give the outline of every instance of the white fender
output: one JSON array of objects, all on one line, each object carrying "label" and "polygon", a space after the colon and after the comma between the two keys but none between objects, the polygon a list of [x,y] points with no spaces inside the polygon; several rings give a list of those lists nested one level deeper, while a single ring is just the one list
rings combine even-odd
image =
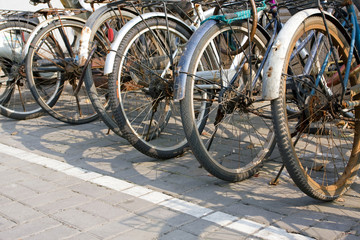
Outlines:
[{"label": "white fender", "polygon": [[[22,57],[25,58],[29,50],[30,45],[33,40],[36,36],[42,29],[50,24],[51,24],[51,22],[59,20],[59,18],[57,17],[53,17],[55,18],[48,19],[42,22],[33,30],[28,39],[26,44],[23,49],[22,53]],[[67,20],[71,20],[83,23],[85,24],[86,22],[87,21],[83,19],[78,17],[72,16],[61,16],[62,21],[63,20],[65,19]]]},{"label": "white fender", "polygon": [[[85,0],[78,0],[81,6],[86,10],[90,12],[93,12],[93,9],[92,9],[90,4],[85,3]],[[95,3],[94,5],[94,9],[96,10],[104,4]]]},{"label": "white fender", "polygon": [[[104,71],[104,75],[108,75],[108,74],[112,73],[116,54],[117,50],[118,49],[120,45],[122,40],[127,32],[137,24],[143,21],[143,20],[152,18],[157,17],[166,17],[165,13],[157,12],[154,12],[150,13],[146,13],[136,17],[132,19],[124,25],[121,29],[117,34],[115,39],[113,43],[111,44],[110,51],[107,55],[105,65]],[[178,21],[184,24],[184,27],[188,25],[182,20],[174,16],[168,14],[167,17],[174,20]]]},{"label": "white fender", "polygon": [[263,100],[273,100],[279,97],[279,91],[281,79],[282,71],[285,64],[285,59],[288,48],[292,40],[292,37],[303,22],[307,18],[311,16],[316,14],[320,14],[320,11],[317,9],[309,9],[299,12],[290,18],[283,27],[277,37],[267,60],[264,67],[263,94]]}]

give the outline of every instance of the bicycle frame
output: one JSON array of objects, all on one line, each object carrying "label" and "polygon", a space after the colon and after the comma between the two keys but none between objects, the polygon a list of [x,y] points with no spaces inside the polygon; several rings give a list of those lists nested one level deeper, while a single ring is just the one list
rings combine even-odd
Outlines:
[{"label": "bicycle frame", "polygon": [[[186,72],[189,67],[191,63],[189,58],[181,59],[184,60],[178,64],[181,68],[178,68],[176,74],[179,77],[176,77],[174,88],[174,101],[178,101],[182,100],[185,96],[185,88],[187,76]],[[266,51],[262,62],[250,86],[251,89],[256,85],[257,81],[261,75],[265,62],[269,55],[270,51],[275,39],[276,35],[280,30],[281,26],[276,9],[272,7],[271,13],[274,19],[274,31],[271,37],[269,37],[269,46]],[[226,87],[233,84],[239,73],[242,69],[242,66],[236,71],[234,67],[241,65],[242,57],[240,52],[239,56],[235,57],[234,62],[230,65],[232,66],[229,70],[233,70],[232,75],[229,82],[225,82],[222,78],[222,86]],[[205,25],[201,30],[202,32],[198,34],[200,36],[215,24],[223,20],[220,16],[214,16],[213,19],[208,20],[203,24]],[[193,49],[198,44],[194,41],[192,43],[187,45],[187,49]],[[268,34],[262,27],[258,25],[257,27],[266,37]],[[234,17],[238,17],[242,15],[242,10],[238,14],[234,14]],[[208,87],[212,88],[215,86],[201,86],[202,90]],[[247,15],[245,18],[240,20],[250,19],[251,16]],[[214,76],[214,74],[203,74],[206,76]],[[274,4],[277,2],[273,0],[269,3]],[[228,72],[222,75],[230,76]],[[214,77],[211,78],[214,79]]]},{"label": "bicycle frame", "polygon": [[305,19],[311,16],[324,16],[327,20],[331,22],[344,32],[344,36],[348,36],[345,30],[341,24],[335,17],[330,14],[326,12],[322,12],[318,9],[309,9],[299,12],[291,17],[288,21],[284,26],[282,30],[277,37],[273,46],[270,52],[269,57],[273,61],[266,61],[264,68],[263,91],[263,100],[273,100],[278,98],[279,96],[280,83],[282,78],[282,71],[284,63],[284,59],[287,53],[287,49],[292,39],[288,36],[293,36],[295,32],[301,25]]},{"label": "bicycle frame", "polygon": [[[323,75],[329,62],[329,59],[332,54],[332,49],[331,47],[324,61],[320,67],[320,71],[316,78],[314,87],[311,92],[311,96],[315,94],[315,90],[320,84],[322,89],[324,89],[328,97],[334,96],[330,89],[330,85],[335,85],[341,83],[343,88],[342,97],[343,98],[345,94],[345,89],[347,88],[348,82],[351,72],[351,64],[355,51],[355,47],[360,50],[360,29],[359,25],[357,21],[356,14],[353,4],[348,4],[346,8],[349,15],[352,28],[350,43],[349,57],[345,67],[340,68],[337,60],[335,60],[337,67],[338,71],[333,77],[326,81]],[[317,42],[313,46],[311,50],[311,58],[307,61],[305,66],[304,75],[307,75],[311,67],[314,63],[317,53],[318,47],[323,40],[322,36],[318,36]],[[327,30],[325,19],[332,20],[326,12],[319,11],[324,20],[325,27]],[[360,105],[360,103],[354,102],[345,101],[343,105],[350,107],[356,105]],[[271,80],[271,75],[274,74],[271,70],[271,66],[267,70],[267,75]],[[305,42],[310,40],[314,36],[310,35]],[[271,83],[270,85],[267,84],[264,88],[271,87]],[[264,98],[267,98],[269,95],[264,94]],[[271,65],[277,64],[275,60]],[[307,13],[312,12],[312,10],[308,10]],[[266,100],[271,100],[276,98],[268,99]],[[289,24],[292,28],[294,26]],[[331,41],[329,45],[332,45]],[[359,72],[359,69],[355,70]],[[270,89],[267,89],[268,93]],[[338,24],[339,27],[339,21]]]}]

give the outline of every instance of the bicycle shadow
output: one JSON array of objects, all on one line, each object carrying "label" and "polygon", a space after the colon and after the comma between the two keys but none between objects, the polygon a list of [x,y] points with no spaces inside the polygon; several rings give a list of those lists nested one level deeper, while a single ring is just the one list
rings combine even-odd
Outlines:
[{"label": "bicycle shadow", "polygon": [[[88,124],[74,126],[55,121],[49,117],[23,121],[14,121],[1,117],[2,138],[0,142],[16,147],[22,148],[35,153],[63,161],[80,168],[128,181],[157,190],[196,204],[241,218],[245,218],[264,225],[280,227],[290,232],[300,233],[312,237],[318,237],[320,233],[325,231],[344,232],[350,232],[355,231],[354,236],[358,237],[360,233],[353,229],[353,225],[360,222],[360,183],[359,179],[353,185],[351,190],[343,198],[344,202],[325,203],[314,200],[306,196],[299,191],[286,173],[282,174],[280,184],[276,186],[269,186],[269,182],[276,174],[281,164],[281,160],[277,157],[272,157],[264,166],[257,177],[238,183],[226,183],[211,176],[203,169],[199,168],[196,159],[188,153],[181,157],[164,161],[156,160],[143,155],[136,150],[123,139],[113,134],[107,135],[107,128],[99,121]],[[182,217],[170,217],[158,220],[164,223],[164,229],[155,228],[155,224],[144,225],[144,230],[157,229],[160,235],[170,237],[171,229],[178,228],[185,232],[198,236],[213,230],[219,234],[242,234],[235,231],[221,227],[202,219],[189,217],[189,222],[183,222],[178,226],[174,223],[170,225],[166,223]],[[143,209],[137,214],[147,216],[154,215],[162,209],[156,207],[156,209]],[[337,225],[332,224],[336,219]]]}]

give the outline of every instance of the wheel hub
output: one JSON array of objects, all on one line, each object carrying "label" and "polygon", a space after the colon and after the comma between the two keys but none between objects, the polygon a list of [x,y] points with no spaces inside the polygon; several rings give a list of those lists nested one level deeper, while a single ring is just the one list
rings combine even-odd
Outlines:
[{"label": "wheel hub", "polygon": [[319,121],[328,114],[328,107],[330,103],[324,98],[326,97],[321,97],[313,95],[309,97],[306,106],[307,104],[307,113],[308,117],[311,122],[315,122]]},{"label": "wheel hub", "polygon": [[248,108],[252,103],[251,99],[247,96],[243,94],[240,94],[232,89],[228,88],[230,89],[225,90],[221,98],[219,98],[221,104],[223,109],[226,114],[230,114],[234,112],[237,109],[241,110],[240,111],[245,113],[248,112]]}]

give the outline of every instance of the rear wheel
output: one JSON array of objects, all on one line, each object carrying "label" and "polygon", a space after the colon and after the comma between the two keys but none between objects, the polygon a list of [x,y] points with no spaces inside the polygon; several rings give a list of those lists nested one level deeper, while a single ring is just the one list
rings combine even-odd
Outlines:
[{"label": "rear wheel", "polygon": [[[329,21],[327,23],[332,41],[334,45],[334,54],[330,55],[329,61],[323,74],[319,76],[320,71],[329,52],[330,46],[322,17],[313,16],[306,19],[299,29],[294,34],[285,59],[280,90],[280,97],[272,102],[274,125],[277,133],[280,152],[289,173],[296,184],[303,192],[314,198],[327,201],[334,200],[343,194],[350,186],[356,177],[360,164],[359,156],[360,140],[360,107],[342,109],[341,97],[343,93],[343,88],[339,81],[332,80],[337,71],[334,55],[338,55],[340,68],[346,64],[349,53],[349,43],[342,31]],[[305,39],[311,39],[304,47],[310,54],[312,49],[317,49],[317,55],[307,57],[315,60],[310,65],[309,69],[304,68],[308,65],[301,64],[301,57],[297,54],[292,57],[297,42]],[[360,98],[358,94],[353,96],[350,93],[350,87],[360,83],[358,78],[349,78],[348,88],[344,91],[344,101],[358,101]],[[299,112],[294,115],[286,110],[288,105],[296,105]],[[321,84],[315,85],[316,79],[320,79],[326,87]],[[354,58],[352,65],[357,65]]]},{"label": "rear wheel", "polygon": [[270,103],[262,101],[262,79],[261,74],[256,83],[252,81],[261,63],[267,47],[267,37],[257,30],[251,47],[241,50],[248,38],[248,24],[244,22],[237,22],[230,25],[219,22],[209,28],[203,36],[199,37],[193,52],[186,52],[183,57],[191,57],[189,69],[185,70],[183,74],[187,74],[185,93],[185,97],[181,102],[181,111],[184,129],[188,140],[194,154],[203,167],[213,175],[223,180],[233,182],[243,180],[253,175],[261,165],[262,161],[270,155],[275,145],[275,135],[272,128]]},{"label": "rear wheel", "polygon": [[31,91],[40,106],[52,116],[57,119],[64,122],[74,124],[78,124],[90,122],[98,117],[87,94],[85,87],[79,80],[82,73],[82,69],[78,67],[75,58],[78,54],[81,32],[84,25],[80,22],[69,20],[54,21],[38,33],[31,45],[26,61],[26,74],[28,78]]},{"label": "rear wheel", "polygon": [[44,112],[35,100],[30,90],[26,79],[24,59],[22,57],[22,51],[32,31],[35,27],[34,25],[26,22],[12,20],[11,21],[0,24],[0,113],[4,116],[19,120],[31,119],[39,116]]},{"label": "rear wheel", "polygon": [[171,158],[183,153],[187,143],[182,127],[179,108],[179,104],[173,101],[174,68],[185,45],[191,34],[190,30],[173,20],[166,20],[162,18],[151,18],[134,26],[125,36],[117,52],[113,72],[109,79],[110,99],[115,118],[124,136],[136,149],[149,156],[162,159]]}]

